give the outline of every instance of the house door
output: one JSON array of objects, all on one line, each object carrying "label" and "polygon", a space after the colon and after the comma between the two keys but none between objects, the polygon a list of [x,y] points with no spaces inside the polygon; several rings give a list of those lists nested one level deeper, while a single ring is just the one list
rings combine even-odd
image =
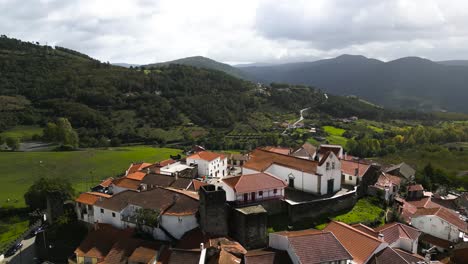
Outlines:
[{"label": "house door", "polygon": [[333,193],[334,185],[334,179],[331,179],[327,181],[327,194],[331,194]]},{"label": "house door", "polygon": [[294,188],[294,178],[289,178],[289,184],[288,182],[289,187]]},{"label": "house door", "polygon": [[248,202],[248,195],[246,192],[244,195],[244,202]]},{"label": "house door", "polygon": [[253,192],[251,194],[251,200],[254,202],[256,198],[256,194],[257,193]]}]

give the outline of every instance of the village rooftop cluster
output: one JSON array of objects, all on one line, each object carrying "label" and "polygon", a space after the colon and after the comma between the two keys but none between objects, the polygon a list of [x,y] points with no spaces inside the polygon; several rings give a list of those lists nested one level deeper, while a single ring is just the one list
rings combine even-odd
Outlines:
[{"label": "village rooftop cluster", "polygon": [[[414,183],[415,170],[405,163],[394,165],[382,165],[347,155],[340,145],[321,145],[317,148],[307,143],[297,149],[292,149],[272,146],[257,148],[246,154],[215,153],[196,145],[185,157],[178,156],[156,163],[132,163],[122,177],[105,179],[99,184],[76,198],[76,212],[78,219],[89,225],[89,232],[68,262],[71,263],[299,263],[437,263],[433,257],[450,252],[454,258],[466,259],[468,246],[466,215],[468,204],[467,195],[442,194],[426,192],[421,185]],[[391,207],[399,216],[397,220],[374,228],[360,223],[349,224],[331,220],[323,230],[309,229],[292,231],[296,222],[351,209],[361,197],[376,196]],[[287,215],[290,231],[268,232],[268,221],[272,215]],[[143,239],[142,233],[151,239]]]}]

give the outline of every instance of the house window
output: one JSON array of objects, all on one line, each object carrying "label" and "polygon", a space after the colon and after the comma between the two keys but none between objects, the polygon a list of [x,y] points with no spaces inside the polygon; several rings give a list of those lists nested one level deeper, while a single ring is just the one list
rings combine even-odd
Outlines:
[{"label": "house window", "polygon": [[274,189],[273,192],[275,194],[277,194],[277,189]]},{"label": "house window", "polygon": [[112,212],[112,217],[116,218],[115,217],[115,213],[113,212]]},{"label": "house window", "polygon": [[326,170],[329,170],[330,168],[330,162],[327,162],[326,165]]},{"label": "house window", "polygon": [[349,179],[350,180],[352,180],[352,176],[350,174]]},{"label": "house window", "polygon": [[104,212],[104,209],[101,208],[100,211],[103,215]]},{"label": "house window", "polygon": [[263,196],[263,191],[259,191],[259,196]]},{"label": "house window", "polygon": [[335,169],[335,162],[332,162],[332,169]]}]

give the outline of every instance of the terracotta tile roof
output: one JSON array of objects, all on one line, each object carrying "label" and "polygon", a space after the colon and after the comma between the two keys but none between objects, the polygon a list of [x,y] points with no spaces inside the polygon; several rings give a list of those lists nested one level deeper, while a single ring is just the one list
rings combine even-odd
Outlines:
[{"label": "terracotta tile roof", "polygon": [[192,183],[195,191],[198,191],[199,190],[201,186],[205,186],[209,184],[198,180],[193,179],[195,180],[192,180]]},{"label": "terracotta tile roof", "polygon": [[108,178],[102,181],[99,185],[103,187],[108,187],[113,183],[111,182],[115,179],[111,177],[109,178]]},{"label": "terracotta tile roof", "polygon": [[403,202],[401,212],[401,216],[404,220],[406,223],[410,223],[411,221],[412,216],[416,213],[417,209],[417,207],[403,200]]},{"label": "terracotta tile roof", "polygon": [[300,236],[317,234],[324,233],[320,230],[314,229],[304,229],[306,230],[294,231],[285,231],[275,232],[274,234],[280,235],[288,237]]},{"label": "terracotta tile roof", "polygon": [[318,166],[322,166],[328,158],[331,155],[332,151],[329,151],[325,153],[321,158],[318,164]]},{"label": "terracotta tile roof", "polygon": [[313,174],[315,174],[317,169],[318,162],[310,160],[307,160],[291,156],[285,155],[280,154],[259,149],[256,149],[250,153],[250,158],[244,165],[245,168],[247,168],[262,172],[264,171],[274,163],[282,166]]},{"label": "terracotta tile roof", "polygon": [[141,162],[143,163],[133,163],[130,167],[127,172],[127,174],[131,174],[138,171],[142,170],[144,168],[153,165],[150,163],[145,163]]},{"label": "terracotta tile roof", "polygon": [[384,188],[387,187],[389,188],[394,185],[399,186],[401,182],[401,178],[387,173],[381,173],[376,183],[375,182],[375,186]]},{"label": "terracotta tile roof", "polygon": [[144,263],[148,263],[157,256],[158,251],[155,249],[147,247],[139,246],[133,252],[128,259],[129,262]]},{"label": "terracotta tile roof", "polygon": [[179,189],[171,187],[167,187],[163,189],[172,191],[176,193],[179,193],[189,197],[195,200],[199,201],[199,196],[198,192],[193,191],[189,190]]},{"label": "terracotta tile roof", "polygon": [[[164,211],[163,214],[170,215],[194,215],[198,210],[198,201],[195,199],[179,192],[172,190],[161,188],[156,188],[152,190],[141,192],[137,192],[129,190],[121,192],[112,196],[112,197],[95,203],[96,206],[118,212],[124,209],[127,205],[132,204],[144,208]],[[175,204],[173,203],[175,198]]]},{"label": "terracotta tile roof", "polygon": [[255,173],[257,174],[252,174],[223,178],[222,181],[232,188],[237,193],[244,193],[256,191],[261,190],[278,189],[285,188],[287,185],[281,180],[269,174],[265,173]]},{"label": "terracotta tile roof", "polygon": [[85,193],[81,193],[75,200],[75,201],[83,204],[94,205],[99,199],[101,197],[107,198],[111,197],[111,195],[103,194],[104,193],[91,192],[87,192]]},{"label": "terracotta tile roof", "polygon": [[401,238],[413,240],[418,240],[419,237],[421,233],[418,229],[409,226],[404,224],[398,223],[394,223],[386,224],[386,225],[376,228],[375,230],[384,235],[384,241],[388,243],[389,244],[391,244],[395,242],[399,239]]},{"label": "terracotta tile roof", "polygon": [[420,262],[426,260],[421,255],[410,253],[398,248],[393,248],[395,251],[409,263],[415,263]]},{"label": "terracotta tile roof", "polygon": [[179,178],[173,182],[170,187],[180,189],[184,189],[184,190],[188,188],[192,183],[192,179],[186,178]]},{"label": "terracotta tile roof", "polygon": [[262,264],[291,264],[293,263],[290,258],[287,252],[287,251],[278,250],[269,248],[265,249],[252,250],[247,252],[244,257],[245,263]]},{"label": "terracotta tile roof", "polygon": [[175,180],[175,177],[169,175],[157,174],[152,173],[145,176],[141,182],[141,183],[146,184],[150,187],[152,186],[161,187],[168,187],[172,185]]},{"label": "terracotta tile roof", "polygon": [[408,186],[408,191],[424,191],[424,189],[422,185],[420,184],[414,184],[416,185],[412,185]]},{"label": "terracotta tile roof", "polygon": [[85,256],[94,258],[98,258],[99,260],[103,260],[106,255],[108,254],[115,242],[120,239],[124,239],[129,238],[133,235],[133,229],[128,229],[122,230],[115,228],[111,225],[107,224],[98,224],[96,230],[91,230],[88,234],[75,251],[74,251],[77,256]]},{"label": "terracotta tile roof", "polygon": [[369,262],[369,264],[409,264],[409,262],[407,262],[405,258],[404,258],[392,248],[390,247],[386,247],[386,248],[377,253],[373,256]]},{"label": "terracotta tile roof", "polygon": [[335,236],[347,250],[351,254],[353,258],[356,263],[364,263],[371,257],[373,253],[383,242],[376,238],[361,231],[346,224],[339,222],[333,221],[325,227],[324,231],[328,231],[332,232]]},{"label": "terracotta tile roof", "polygon": [[[104,259],[104,261],[99,263],[106,264],[117,264],[115,263],[127,264],[129,260],[137,248],[145,248],[144,252],[141,250],[134,256],[135,258],[144,259],[150,258],[148,261],[155,257],[160,244],[156,242],[152,242],[139,239],[131,238],[124,239],[120,239],[113,245],[111,249],[107,255]],[[155,255],[148,256],[152,251]]]},{"label": "terracotta tile roof", "polygon": [[137,171],[139,172],[134,172],[132,173],[127,175],[126,178],[140,181],[144,179],[147,174],[145,173],[147,172],[143,172]]},{"label": "terracotta tile roof", "polygon": [[417,208],[437,208],[441,206],[439,204],[433,203],[431,197],[424,197],[418,200],[409,200],[405,201],[405,202],[410,204]]},{"label": "terracotta tile roof", "polygon": [[207,161],[211,161],[217,158],[224,159],[225,157],[223,154],[211,152],[209,151],[201,151],[187,157],[187,159],[199,159]]},{"label": "terracotta tile roof", "polygon": [[420,241],[423,242],[440,247],[447,249],[453,244],[451,242],[434,236],[427,234],[423,233],[420,237]]},{"label": "terracotta tile roof", "polygon": [[113,182],[114,185],[120,187],[132,190],[136,190],[138,189],[140,185],[140,181],[138,180],[131,179],[124,177],[120,177],[122,178],[115,179]]},{"label": "terracotta tile roof", "polygon": [[234,255],[224,250],[221,250],[218,256],[210,259],[211,260],[207,263],[210,264],[237,264],[241,263],[242,260]]},{"label": "terracotta tile roof", "polygon": [[341,146],[337,145],[327,145],[323,144],[319,146],[318,154],[323,155],[330,151],[331,151],[337,156],[338,156],[340,151],[342,148]]},{"label": "terracotta tile roof", "polygon": [[314,234],[288,237],[289,242],[292,249],[298,258],[301,263],[320,263],[337,261],[346,260],[350,260],[353,258],[350,254],[335,236],[330,232],[322,232]]},{"label": "terracotta tile roof", "polygon": [[434,215],[457,227],[460,231],[466,232],[467,228],[467,223],[459,218],[459,215],[451,210],[443,207],[438,207],[440,208],[421,208],[417,210],[413,218],[415,218],[419,216],[430,215]]},{"label": "terracotta tile roof", "polygon": [[[367,171],[369,169],[370,165],[361,163],[356,161],[345,160],[341,160],[341,171],[346,174],[354,176],[362,177]],[[358,173],[356,174],[356,169]]]},{"label": "terracotta tile roof", "polygon": [[289,155],[291,153],[291,149],[289,148],[280,147],[266,146],[267,147],[263,147],[264,150],[276,153],[285,155]]},{"label": "terracotta tile roof", "polygon": [[351,225],[353,227],[365,233],[374,237],[378,238],[378,232],[375,230],[367,226],[360,223]]}]

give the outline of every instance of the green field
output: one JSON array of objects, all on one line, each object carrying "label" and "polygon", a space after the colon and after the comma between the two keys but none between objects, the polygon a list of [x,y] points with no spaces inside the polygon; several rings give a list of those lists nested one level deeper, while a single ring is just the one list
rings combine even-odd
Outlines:
[{"label": "green field", "polygon": [[39,127],[35,126],[18,126],[16,127],[5,131],[1,133],[0,134],[3,138],[17,138],[22,141],[29,140],[31,140],[34,135],[38,135],[42,136],[43,132],[43,129]]},{"label": "green field", "polygon": [[337,145],[346,146],[347,140],[346,138],[342,136],[345,131],[346,133],[346,130],[332,126],[323,126],[322,129],[329,135],[325,138],[328,140],[329,144],[335,144]]},{"label": "green field", "polygon": [[16,217],[14,217],[9,219],[5,219],[2,221],[0,221],[0,252],[2,252],[5,246],[6,247],[10,243],[17,239],[20,235],[26,231],[29,225],[29,221],[24,219],[20,219]]},{"label": "green field", "polygon": [[[359,200],[353,208],[353,209],[348,212],[344,214],[339,215],[332,218],[334,220],[342,222],[349,224],[361,223],[365,224],[369,224],[375,222],[379,222],[383,224],[384,220],[383,215],[384,210],[367,199],[364,198]],[[316,228],[321,230],[329,223],[322,223],[324,224],[317,225]]]},{"label": "green field", "polygon": [[[24,207],[24,202],[23,195],[34,181],[41,177],[55,177],[67,179],[71,181],[77,191],[83,191],[88,189],[95,183],[105,178],[118,175],[126,170],[131,162],[145,161],[148,162],[154,162],[169,158],[169,155],[174,155],[182,152],[176,149],[160,148],[155,148],[144,146],[138,146],[136,147],[122,147],[105,150],[87,149],[89,150],[66,152],[0,152],[0,171],[2,172],[0,176],[0,205],[5,206]],[[6,201],[10,198],[10,202]]]}]

